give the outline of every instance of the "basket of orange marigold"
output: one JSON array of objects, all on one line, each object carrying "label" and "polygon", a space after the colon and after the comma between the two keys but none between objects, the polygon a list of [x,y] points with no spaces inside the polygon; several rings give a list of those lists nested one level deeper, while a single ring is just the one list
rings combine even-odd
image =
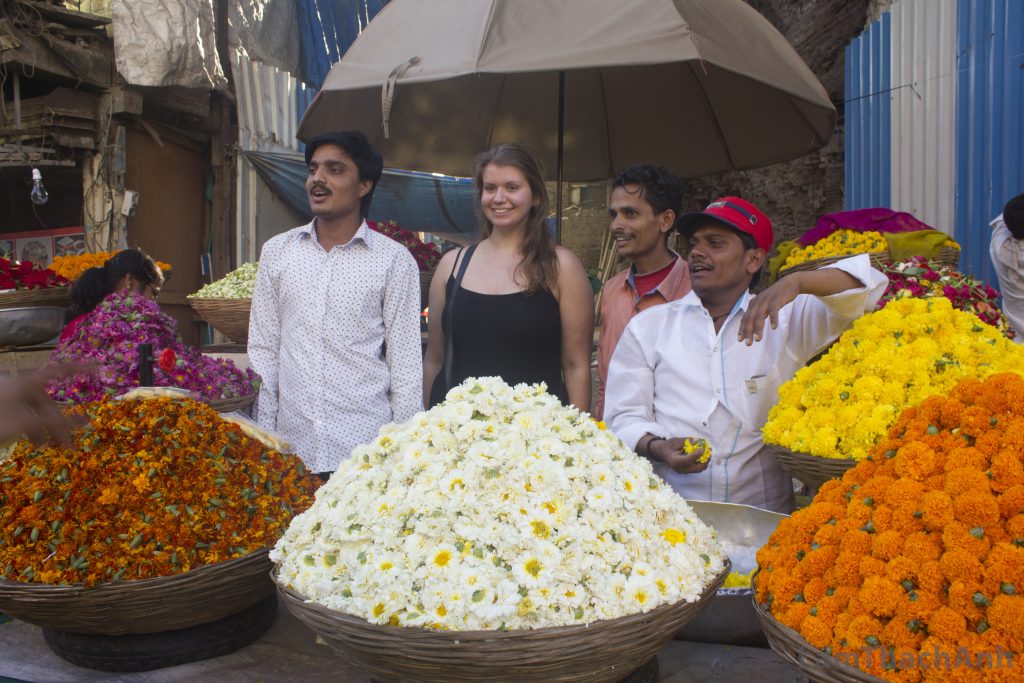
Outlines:
[{"label": "basket of orange marigold", "polygon": [[319,482],[296,457],[275,451],[203,403],[185,397],[107,401],[77,407],[89,421],[66,446],[20,442],[0,465],[0,611],[41,627],[80,634],[120,635],[161,633],[213,622],[246,609],[273,594],[268,551],[287,527],[293,515],[309,507]]},{"label": "basket of orange marigold", "polygon": [[1014,374],[997,374],[984,381],[965,379],[947,396],[933,396],[904,411],[888,434],[866,459],[839,479],[826,483],[810,505],[783,522],[758,554],[755,605],[772,648],[816,681],[1019,681],[1024,649],[1024,378]]}]

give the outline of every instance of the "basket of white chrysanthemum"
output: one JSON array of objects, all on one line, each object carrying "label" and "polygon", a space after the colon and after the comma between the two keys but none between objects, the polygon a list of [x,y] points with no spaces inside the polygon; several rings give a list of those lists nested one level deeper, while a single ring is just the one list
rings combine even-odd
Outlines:
[{"label": "basket of white chrysanthemum", "polygon": [[709,602],[730,567],[714,532],[627,446],[584,413],[563,406],[540,385],[510,387],[497,378],[471,379],[450,392],[445,402],[401,425],[387,425],[373,443],[359,447],[320,490],[313,508],[295,519],[272,553],[279,591],[290,610],[358,665],[382,680],[455,681],[612,681],[621,679],[648,660]]}]

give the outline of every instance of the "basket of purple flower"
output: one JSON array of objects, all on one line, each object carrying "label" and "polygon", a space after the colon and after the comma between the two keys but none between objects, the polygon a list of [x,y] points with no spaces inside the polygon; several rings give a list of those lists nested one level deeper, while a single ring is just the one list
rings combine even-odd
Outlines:
[{"label": "basket of purple flower", "polygon": [[115,293],[108,296],[79,325],[71,336],[60,342],[51,357],[51,362],[86,361],[94,364],[100,369],[91,375],[66,378],[52,382],[49,387],[50,395],[57,401],[76,404],[119,395],[139,385],[139,368],[137,348],[140,343],[149,343],[160,359],[153,368],[153,382],[155,386],[179,387],[191,391],[198,399],[209,403],[231,401],[245,405],[252,402],[258,387],[258,377],[249,369],[241,370],[229,360],[205,356],[195,348],[184,344],[178,334],[176,321],[162,311],[157,303],[136,295]]}]

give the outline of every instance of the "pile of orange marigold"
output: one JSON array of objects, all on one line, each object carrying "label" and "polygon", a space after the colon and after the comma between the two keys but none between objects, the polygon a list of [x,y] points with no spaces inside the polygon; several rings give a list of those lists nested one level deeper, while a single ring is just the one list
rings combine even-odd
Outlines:
[{"label": "pile of orange marigold", "polygon": [[[75,280],[88,269],[94,267],[101,267],[111,258],[117,255],[118,251],[109,252],[105,251],[99,251],[73,255],[56,256],[50,265],[50,269],[69,280]],[[172,270],[172,266],[166,262],[156,261],[156,265],[162,270],[165,276]]]},{"label": "pile of orange marigold", "polygon": [[274,544],[296,514],[310,507],[319,480],[305,470],[298,457],[272,451],[204,404],[190,399],[161,398],[142,400],[109,400],[80,407],[90,423],[76,432],[72,445],[18,443],[8,460],[0,464],[0,578],[24,582],[95,585],[104,582],[169,575],[242,556]]},{"label": "pile of orange marigold", "polygon": [[964,379],[948,397],[934,396],[905,411],[866,461],[824,485],[808,507],[785,519],[758,554],[757,600],[781,623],[799,632],[808,644],[872,674],[890,681],[1020,681],[1024,667],[1024,377],[1001,373],[983,381]]}]

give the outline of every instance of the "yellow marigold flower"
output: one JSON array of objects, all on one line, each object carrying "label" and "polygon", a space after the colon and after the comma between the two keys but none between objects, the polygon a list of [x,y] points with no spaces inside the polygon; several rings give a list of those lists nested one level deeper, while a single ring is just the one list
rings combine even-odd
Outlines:
[{"label": "yellow marigold flower", "polygon": [[907,298],[890,302],[885,308],[860,318],[819,361],[803,369],[780,388],[778,404],[772,409],[762,434],[767,442],[821,457],[864,459],[872,447],[882,439],[900,411],[933,395],[947,394],[960,380],[970,377],[980,379],[1005,371],[1024,374],[1024,349],[1005,338],[996,328],[979,323],[973,315],[954,309],[948,300]]},{"label": "yellow marigold flower", "polygon": [[702,438],[698,439],[685,438],[684,443],[684,454],[691,454],[699,449],[703,449],[703,452],[696,462],[700,463],[705,463],[709,461],[712,455],[712,449],[707,440]]},{"label": "yellow marigold flower", "polygon": [[864,253],[878,253],[887,251],[888,245],[883,235],[876,231],[859,232],[847,229],[837,231],[813,244],[803,248],[793,250],[788,256],[781,270],[816,259],[838,256],[846,256]]}]

